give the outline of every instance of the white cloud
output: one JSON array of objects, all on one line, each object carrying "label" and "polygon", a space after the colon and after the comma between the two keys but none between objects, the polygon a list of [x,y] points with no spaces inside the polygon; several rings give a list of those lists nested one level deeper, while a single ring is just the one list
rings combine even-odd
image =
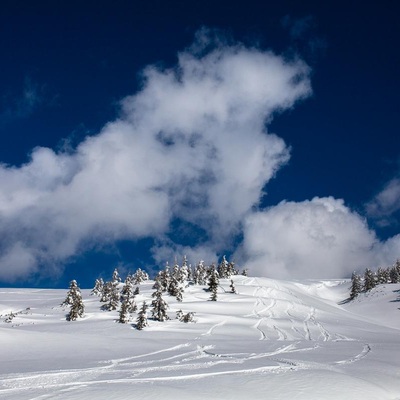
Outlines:
[{"label": "white cloud", "polygon": [[310,201],[297,202],[283,202],[265,211],[254,213],[247,218],[244,227],[244,239],[242,251],[242,257],[247,258],[247,265],[250,269],[252,274],[282,278],[335,278],[349,275],[352,271],[380,265],[386,266],[391,265],[400,253],[400,235],[382,243],[376,237],[375,233],[369,229],[365,221],[362,217],[345,206],[343,200],[316,197]]},{"label": "white cloud", "polygon": [[33,150],[30,161],[21,167],[0,165],[0,279],[13,280],[34,273],[45,273],[53,265],[58,265],[96,244],[110,243],[118,239],[135,239],[145,237],[163,238],[168,232],[171,220],[178,218],[206,231],[213,251],[221,249],[238,230],[243,219],[259,201],[263,187],[289,158],[289,151],[282,139],[265,131],[265,122],[271,120],[274,113],[292,107],[296,101],[310,95],[309,68],[299,60],[290,62],[272,53],[237,45],[223,45],[221,41],[212,44],[203,33],[196,45],[180,54],[175,68],[161,69],[151,66],[144,70],[142,91],[122,101],[122,117],[106,125],[98,135],[86,138],[73,152],[63,153],[40,147]]},{"label": "white cloud", "polygon": [[394,178],[388,182],[380,193],[377,194],[366,206],[366,210],[369,216],[376,219],[382,226],[389,225],[395,221],[391,218],[393,214],[400,210],[400,178]]}]

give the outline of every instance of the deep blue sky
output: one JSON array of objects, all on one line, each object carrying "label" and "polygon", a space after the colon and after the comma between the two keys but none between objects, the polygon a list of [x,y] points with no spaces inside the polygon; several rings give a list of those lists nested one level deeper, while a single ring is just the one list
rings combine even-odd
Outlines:
[{"label": "deep blue sky", "polygon": [[[283,200],[301,201],[318,196],[330,196],[343,199],[350,208],[364,215],[366,205],[399,171],[400,140],[399,129],[400,57],[398,49],[400,30],[398,19],[400,7],[396,1],[365,2],[359,1],[244,1],[240,2],[216,1],[100,1],[79,2],[11,1],[2,3],[0,14],[0,161],[11,166],[26,163],[32,149],[38,145],[60,150],[66,138],[75,146],[86,136],[95,134],[118,115],[118,100],[139,90],[139,73],[146,65],[153,64],[167,66],[175,64],[177,53],[192,43],[195,32],[203,26],[224,30],[236,40],[289,56],[296,53],[311,66],[313,95],[290,110],[275,118],[269,130],[281,137],[292,149],[289,164],[280,170],[277,178],[269,183],[261,207],[274,205]],[[120,242],[116,244],[118,251],[92,251],[68,261],[65,274],[56,282],[40,281],[27,283],[62,287],[74,276],[87,287],[100,272],[107,276],[118,262],[137,265],[149,255],[146,239],[136,243]],[[372,218],[367,221],[382,240],[399,232],[395,222],[384,228],[375,225]]]}]

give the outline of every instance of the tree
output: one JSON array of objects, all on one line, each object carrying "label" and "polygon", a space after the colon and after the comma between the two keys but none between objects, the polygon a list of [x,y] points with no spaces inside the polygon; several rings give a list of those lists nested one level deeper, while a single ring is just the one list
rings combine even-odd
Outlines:
[{"label": "tree", "polygon": [[148,307],[146,302],[144,301],[138,315],[136,322],[136,327],[138,330],[142,330],[144,328],[148,326],[147,311]]},{"label": "tree", "polygon": [[159,288],[151,295],[154,299],[151,304],[152,306],[152,315],[154,319],[154,320],[163,322],[164,321],[169,319],[168,315],[167,314],[168,305],[164,299],[162,297],[162,292]]},{"label": "tree", "polygon": [[208,289],[211,293],[210,301],[217,301],[217,292],[219,284],[219,275],[214,265],[212,265],[209,272]]},{"label": "tree", "polygon": [[204,261],[201,260],[195,268],[193,275],[194,283],[197,285],[206,285],[207,283],[207,271],[205,266],[204,265]]},{"label": "tree", "polygon": [[236,294],[237,292],[236,287],[235,287],[233,279],[231,279],[231,285],[230,283],[231,293],[232,293]]},{"label": "tree", "polygon": [[132,278],[132,281],[134,285],[137,285],[149,279],[149,275],[144,271],[139,268],[138,268]]},{"label": "tree", "polygon": [[361,293],[362,289],[362,285],[361,276],[353,272],[351,279],[350,298],[352,300],[354,299]]},{"label": "tree", "polygon": [[228,263],[226,259],[226,256],[224,255],[221,262],[218,267],[218,273],[220,278],[230,278]]},{"label": "tree", "polygon": [[80,317],[83,317],[84,313],[84,309],[85,309],[80,289],[77,284],[76,280],[72,280],[70,283],[69,290],[67,296],[62,305],[70,305],[71,307],[69,312],[65,318],[69,321],[74,321]]},{"label": "tree", "polygon": [[377,283],[375,274],[371,269],[367,268],[365,271],[364,276],[364,290],[367,291],[368,291],[375,287]]},{"label": "tree", "polygon": [[186,315],[181,309],[176,312],[176,318],[180,321],[186,323],[193,322],[194,320],[194,312],[188,312]]},{"label": "tree", "polygon": [[92,290],[90,294],[91,295],[101,296],[102,290],[103,290],[104,282],[102,278],[98,278],[100,279],[96,279],[95,282],[94,288]]},{"label": "tree", "polygon": [[399,272],[395,266],[393,266],[390,270],[390,279],[391,283],[399,283],[400,279],[400,275]]},{"label": "tree", "polygon": [[390,274],[388,270],[385,268],[379,267],[376,274],[377,283],[380,284],[384,284],[388,283],[390,278]]},{"label": "tree", "polygon": [[130,318],[130,312],[129,310],[130,306],[127,300],[125,299],[124,299],[121,305],[119,313],[119,317],[118,321],[119,323],[123,323],[125,324],[129,322]]},{"label": "tree", "polygon": [[102,300],[106,302],[107,303],[102,306],[102,309],[110,311],[115,310],[118,308],[120,300],[120,293],[118,287],[118,281],[112,280],[114,281],[108,282],[104,285],[107,291],[103,291],[103,293]]}]

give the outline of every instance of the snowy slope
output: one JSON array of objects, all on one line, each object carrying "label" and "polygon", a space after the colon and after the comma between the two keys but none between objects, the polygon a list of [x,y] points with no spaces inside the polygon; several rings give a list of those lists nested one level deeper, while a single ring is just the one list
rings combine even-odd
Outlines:
[{"label": "snowy slope", "polygon": [[[348,295],[349,281],[320,281],[292,282],[238,276],[234,278],[238,294],[229,293],[229,281],[222,279],[217,302],[208,301],[210,295],[200,285],[186,288],[182,304],[166,294],[165,298],[170,306],[170,321],[160,322],[149,320],[150,326],[142,331],[135,330],[132,325],[115,323],[117,312],[101,311],[99,299],[89,295],[89,290],[83,290],[86,312],[84,319],[67,323],[64,310],[58,305],[65,299],[66,290],[0,289],[0,341],[1,345],[0,382],[0,399],[20,400],[35,399],[202,399],[361,399],[400,399],[400,302],[396,301],[400,294],[400,285],[383,285],[349,303],[342,303]],[[186,312],[194,310],[196,322],[187,324],[174,319],[176,310],[181,309]],[[151,299],[152,281],[141,285],[137,303]],[[3,321],[9,312],[18,313],[10,324]]]}]

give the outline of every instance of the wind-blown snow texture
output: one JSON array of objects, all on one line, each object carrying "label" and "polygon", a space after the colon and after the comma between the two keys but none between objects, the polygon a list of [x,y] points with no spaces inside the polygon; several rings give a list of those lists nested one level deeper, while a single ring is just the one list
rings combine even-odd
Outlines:
[{"label": "wind-blown snow texture", "polygon": [[[164,296],[170,306],[170,322],[156,322],[149,319],[149,327],[139,332],[133,325],[116,323],[118,312],[101,311],[98,297],[89,296],[89,290],[82,290],[86,308],[85,318],[72,322],[65,321],[66,310],[59,306],[65,297],[66,290],[0,289],[0,335],[1,351],[0,376],[0,398],[12,400],[55,399],[125,399],[129,398],[152,399],[310,399],[400,399],[400,305],[398,301],[400,284],[381,285],[352,302],[340,304],[348,297],[349,281],[321,281],[291,282],[239,276],[234,276],[237,294],[229,293],[230,280],[221,280],[217,302],[208,301],[210,295],[200,286],[191,286],[185,289],[183,303],[177,303],[173,297]],[[184,324],[173,318],[178,309],[195,312],[195,323]],[[136,298],[139,306],[144,299],[150,302],[152,290],[150,281],[140,286],[141,292]],[[17,314],[9,324],[3,321],[10,312]]]}]

